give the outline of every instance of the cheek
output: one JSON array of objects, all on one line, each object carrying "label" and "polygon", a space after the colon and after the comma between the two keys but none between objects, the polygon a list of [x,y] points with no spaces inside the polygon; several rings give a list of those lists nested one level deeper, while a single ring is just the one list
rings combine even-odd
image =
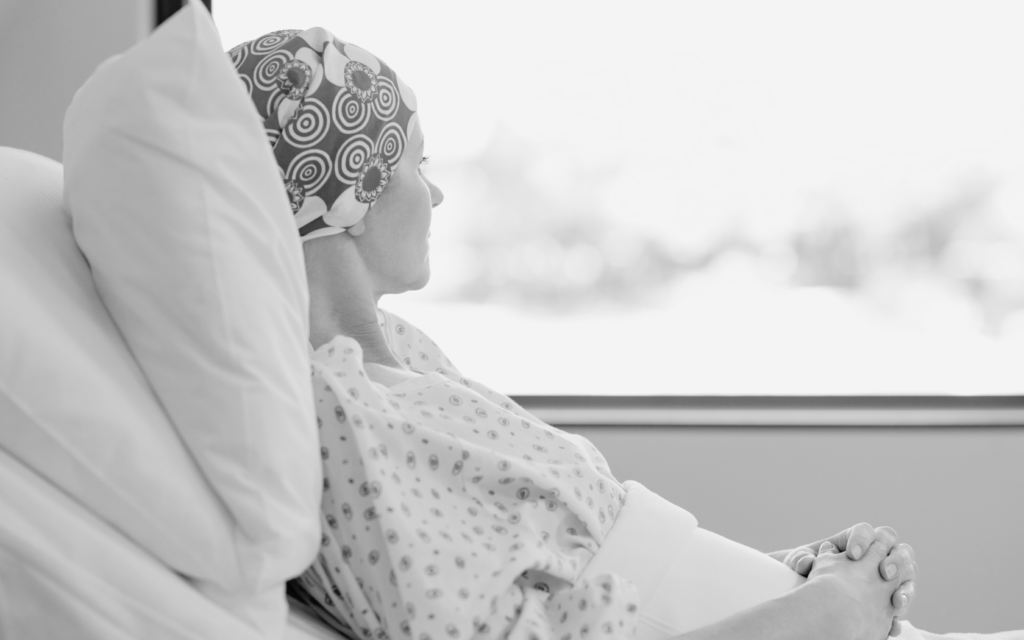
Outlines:
[{"label": "cheek", "polygon": [[432,213],[432,204],[429,189],[423,181],[419,180],[415,190],[413,192],[409,201],[412,205],[408,211],[408,226],[411,231],[421,239],[425,237],[430,228]]},{"label": "cheek", "polygon": [[424,226],[429,229],[432,220],[433,206],[433,198],[432,198],[429,186],[423,183],[423,189],[422,193],[423,203],[422,209],[423,213],[422,217]]}]

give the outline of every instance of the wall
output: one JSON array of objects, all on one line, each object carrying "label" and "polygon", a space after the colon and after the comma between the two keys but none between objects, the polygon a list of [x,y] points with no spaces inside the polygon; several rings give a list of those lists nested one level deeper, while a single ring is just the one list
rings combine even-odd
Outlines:
[{"label": "wall", "polygon": [[74,94],[102,60],[129,47],[150,30],[153,6],[151,0],[0,0],[0,94],[0,145],[27,149],[58,160],[62,154],[62,130],[64,114]]},{"label": "wall", "polygon": [[908,617],[917,627],[937,632],[1024,629],[1024,552],[1024,429],[791,429],[769,428],[577,427],[566,429],[589,438],[608,460],[617,478],[636,480],[692,512],[703,527],[763,551],[787,548],[828,536],[861,521],[892,526],[914,548],[919,566],[918,595]]}]

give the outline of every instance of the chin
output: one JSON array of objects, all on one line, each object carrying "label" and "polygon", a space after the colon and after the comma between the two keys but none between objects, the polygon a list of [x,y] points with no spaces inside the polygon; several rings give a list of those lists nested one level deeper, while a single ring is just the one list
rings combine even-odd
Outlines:
[{"label": "chin", "polygon": [[409,290],[421,290],[427,285],[430,279],[431,275],[429,264],[427,264],[420,275],[412,284],[409,288]]},{"label": "chin", "polygon": [[423,268],[419,269],[417,273],[404,274],[403,278],[391,280],[394,284],[386,293],[393,294],[397,294],[405,292],[421,290],[426,286],[430,279],[431,273],[429,268],[429,264],[424,264]]}]

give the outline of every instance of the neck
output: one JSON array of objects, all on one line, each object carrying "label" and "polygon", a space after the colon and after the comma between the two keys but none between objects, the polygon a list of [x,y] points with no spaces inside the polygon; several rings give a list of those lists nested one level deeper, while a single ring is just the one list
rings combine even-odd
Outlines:
[{"label": "neck", "polygon": [[[355,339],[362,347],[364,363],[374,363],[391,367],[404,368],[388,347],[377,318],[377,305],[380,295],[375,293],[365,267],[355,251],[342,250],[332,253],[329,262],[321,259],[327,256],[318,256],[318,263],[307,267],[310,295],[310,341],[314,349],[328,342],[339,334]],[[343,246],[350,243],[338,243],[341,248],[354,249]],[[332,265],[331,269],[323,268],[328,264]]]}]

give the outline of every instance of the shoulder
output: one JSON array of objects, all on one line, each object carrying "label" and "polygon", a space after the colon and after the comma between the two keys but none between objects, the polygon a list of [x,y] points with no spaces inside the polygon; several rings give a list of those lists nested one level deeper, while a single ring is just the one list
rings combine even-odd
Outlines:
[{"label": "shoulder", "polygon": [[450,377],[461,378],[462,374],[438,345],[423,331],[403,318],[384,309],[378,308],[378,320],[388,345],[395,355],[413,370],[424,372],[436,371]]},{"label": "shoulder", "polygon": [[378,307],[378,319],[386,340],[393,353],[414,371],[425,373],[435,371],[443,375],[453,382],[474,390],[489,401],[527,420],[541,422],[508,396],[464,375],[451,361],[436,343],[424,332],[414,325],[398,315]]}]

